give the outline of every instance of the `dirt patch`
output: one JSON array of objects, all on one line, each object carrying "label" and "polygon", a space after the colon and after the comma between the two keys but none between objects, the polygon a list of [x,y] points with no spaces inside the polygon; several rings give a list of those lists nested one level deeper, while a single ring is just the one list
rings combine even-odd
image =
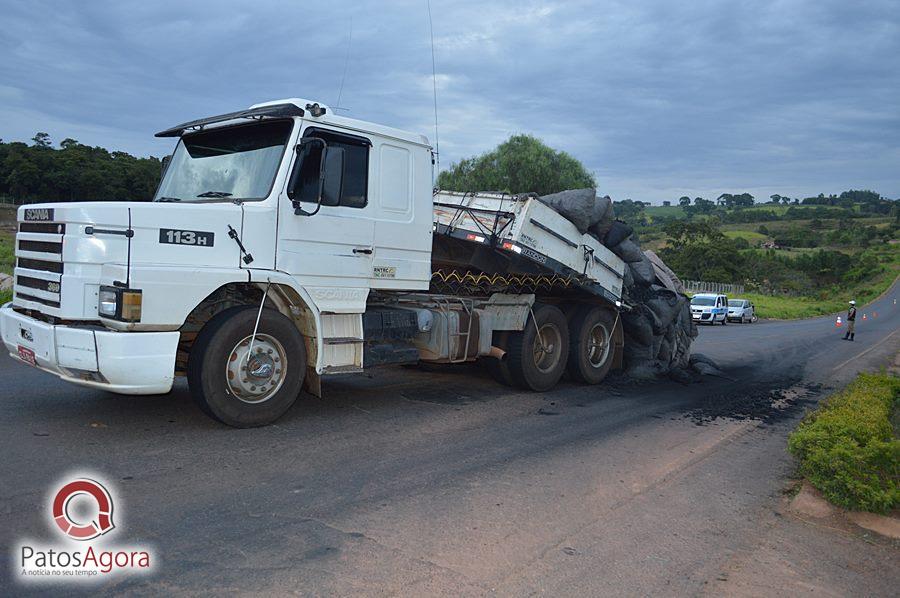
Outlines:
[{"label": "dirt patch", "polygon": [[838,508],[832,505],[813,488],[807,483],[803,483],[799,492],[791,501],[789,506],[790,510],[802,516],[806,516],[816,518],[824,518],[833,516],[838,512]]},{"label": "dirt patch", "polygon": [[788,509],[793,513],[803,518],[828,519],[834,523],[844,527],[848,522],[866,530],[871,531],[892,540],[900,540],[900,518],[896,515],[882,515],[858,511],[847,511],[830,503],[822,494],[808,482],[804,482],[798,494],[790,501]]}]

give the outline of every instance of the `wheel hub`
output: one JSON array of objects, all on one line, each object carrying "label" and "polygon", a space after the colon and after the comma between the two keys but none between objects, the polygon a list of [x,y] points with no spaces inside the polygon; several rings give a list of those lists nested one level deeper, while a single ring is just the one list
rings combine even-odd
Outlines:
[{"label": "wheel hub", "polygon": [[535,339],[534,350],[534,361],[536,368],[542,372],[549,372],[555,368],[560,358],[561,334],[555,325],[549,323],[540,327]]},{"label": "wheel hub", "polygon": [[594,325],[590,332],[588,340],[588,358],[592,367],[599,368],[603,366],[608,358],[610,348],[609,335],[605,327],[599,323]]},{"label": "wheel hub", "polygon": [[233,395],[242,401],[250,403],[259,403],[269,399],[279,390],[285,378],[286,366],[286,356],[285,349],[277,339],[268,335],[257,334],[255,338],[248,336],[241,340],[231,351],[226,368],[226,382]]}]

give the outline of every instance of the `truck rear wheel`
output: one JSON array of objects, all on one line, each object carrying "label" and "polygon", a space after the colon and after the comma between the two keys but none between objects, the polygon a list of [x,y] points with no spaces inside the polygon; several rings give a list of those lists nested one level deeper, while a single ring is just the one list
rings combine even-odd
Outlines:
[{"label": "truck rear wheel", "polygon": [[255,338],[253,334],[258,309],[251,307],[236,307],[220,313],[203,328],[191,350],[188,362],[188,382],[193,397],[203,411],[215,419],[228,425],[241,428],[261,426],[274,422],[291,407],[299,395],[306,372],[306,351],[302,336],[290,319],[273,309],[263,309]]},{"label": "truck rear wheel", "polygon": [[570,341],[567,371],[573,379],[589,384],[598,384],[606,377],[614,360],[615,346],[613,340],[614,316],[605,308],[588,306],[583,308],[570,319]]},{"label": "truck rear wheel", "polygon": [[506,361],[513,381],[517,386],[536,391],[548,391],[558,382],[565,370],[568,357],[569,343],[569,336],[566,318],[557,307],[550,305],[535,305],[533,312],[533,318],[528,321],[523,331],[509,333]]}]

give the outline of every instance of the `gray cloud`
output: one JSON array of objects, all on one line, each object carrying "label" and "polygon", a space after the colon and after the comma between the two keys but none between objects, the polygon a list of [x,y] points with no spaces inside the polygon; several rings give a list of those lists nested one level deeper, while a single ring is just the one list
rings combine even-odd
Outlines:
[{"label": "gray cloud", "polygon": [[[671,2],[486,2],[433,0],[442,165],[489,149],[512,133],[529,132],[576,156],[597,174],[602,190],[616,197],[660,201],[686,194],[713,197],[724,191],[805,195],[867,186],[894,198],[900,196],[900,13],[892,0],[850,3],[837,1]],[[344,70],[351,17],[353,33],[342,103],[349,115],[433,135],[429,41],[424,0],[391,2],[182,2],[130,3],[99,1],[74,3],[1,0],[4,23],[0,35],[0,137],[27,140],[36,130],[141,154],[163,155],[172,143],[153,139],[152,133],[177,122],[281,97],[301,96],[334,104]]]}]

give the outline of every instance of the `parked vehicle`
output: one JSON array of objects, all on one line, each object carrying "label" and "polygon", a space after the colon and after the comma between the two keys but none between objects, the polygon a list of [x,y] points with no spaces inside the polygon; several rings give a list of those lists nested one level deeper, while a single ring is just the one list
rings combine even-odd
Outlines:
[{"label": "parked vehicle", "polygon": [[14,300],[0,308],[0,335],[12,357],[77,384],[123,394],[168,393],[176,376],[186,376],[194,399],[209,416],[235,427],[259,426],[275,421],[294,403],[302,387],[321,397],[323,377],[380,365],[424,361],[450,363],[486,359],[498,379],[530,390],[548,391],[567,370],[573,379],[595,385],[621,364],[624,339],[620,317],[624,262],[590,235],[581,235],[572,223],[532,197],[432,194],[434,156],[426,137],[335,115],[328,107],[298,98],[255,105],[246,110],[183,123],[156,135],[179,139],[152,203],[98,202],[27,205],[18,210]]},{"label": "parked vehicle", "polygon": [[729,321],[743,323],[751,323],[756,321],[755,308],[751,301],[744,299],[732,299],[728,301],[727,317]]},{"label": "parked vehicle", "polygon": [[708,324],[712,325],[719,321],[722,325],[726,325],[728,321],[727,314],[728,299],[726,295],[720,294],[711,294],[701,293],[693,296],[691,300],[691,314],[695,322]]}]

